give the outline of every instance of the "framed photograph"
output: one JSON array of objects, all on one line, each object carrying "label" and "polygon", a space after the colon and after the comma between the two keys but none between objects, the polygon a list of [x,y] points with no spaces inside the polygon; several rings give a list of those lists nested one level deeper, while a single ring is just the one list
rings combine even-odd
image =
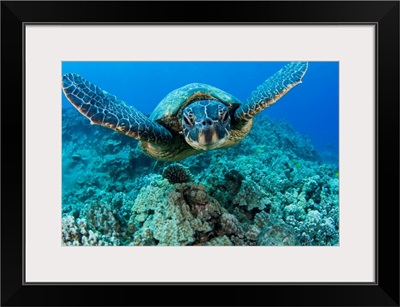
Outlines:
[{"label": "framed photograph", "polygon": [[395,1],[327,2],[323,1],[273,2],[134,2],[7,2],[2,2],[2,121],[1,294],[3,306],[165,306],[171,305],[350,306],[399,306],[399,3]]}]

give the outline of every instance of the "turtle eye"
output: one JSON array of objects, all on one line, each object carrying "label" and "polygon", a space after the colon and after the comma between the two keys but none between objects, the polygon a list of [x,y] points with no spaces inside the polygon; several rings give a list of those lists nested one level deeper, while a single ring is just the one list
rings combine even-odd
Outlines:
[{"label": "turtle eye", "polygon": [[218,111],[219,119],[220,117],[221,122],[225,123],[228,120],[229,116],[229,112],[228,114],[227,110],[225,110],[221,108]]},{"label": "turtle eye", "polygon": [[226,122],[227,121],[229,117],[229,113],[227,112],[226,111],[223,117],[223,122]]},{"label": "turtle eye", "polygon": [[229,115],[226,109],[227,108],[221,107],[223,106],[218,106],[218,112],[219,118],[223,121],[221,122],[226,122],[228,119]]},{"label": "turtle eye", "polygon": [[184,120],[187,125],[191,125],[187,117],[185,116],[184,115]]},{"label": "turtle eye", "polygon": [[185,113],[183,118],[185,123],[186,124],[190,126],[193,126],[194,122],[194,117],[192,113],[190,112],[186,114]]}]

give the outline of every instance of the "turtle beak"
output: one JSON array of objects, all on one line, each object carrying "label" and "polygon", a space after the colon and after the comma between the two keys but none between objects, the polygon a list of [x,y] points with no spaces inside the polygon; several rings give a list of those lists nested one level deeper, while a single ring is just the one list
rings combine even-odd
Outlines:
[{"label": "turtle beak", "polygon": [[198,136],[198,143],[202,146],[206,147],[210,149],[215,147],[218,143],[222,142],[221,146],[225,141],[227,132],[226,131],[221,125],[217,124],[216,124],[212,126],[207,126],[202,129],[199,129]]},{"label": "turtle beak", "polygon": [[206,119],[196,124],[191,130],[186,139],[190,145],[194,148],[202,150],[209,150],[218,148],[224,145],[224,143],[228,140],[230,136],[230,132],[222,125],[218,122],[214,122]]}]

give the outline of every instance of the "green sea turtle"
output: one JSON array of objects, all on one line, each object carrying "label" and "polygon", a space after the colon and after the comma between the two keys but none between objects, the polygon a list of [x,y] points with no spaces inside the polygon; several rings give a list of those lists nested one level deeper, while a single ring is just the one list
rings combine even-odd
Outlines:
[{"label": "green sea turtle", "polygon": [[222,90],[207,84],[192,83],[174,90],[165,97],[148,117],[133,107],[76,74],[66,73],[62,79],[62,88],[67,98],[78,111],[90,120],[90,123],[103,126],[139,140],[141,149],[147,154],[155,159],[163,161],[177,161],[192,155],[215,149],[229,148],[237,144],[247,136],[251,129],[254,116],[276,102],[292,88],[300,83],[308,67],[308,62],[290,62],[260,85],[251,94],[244,103],[232,95]]}]

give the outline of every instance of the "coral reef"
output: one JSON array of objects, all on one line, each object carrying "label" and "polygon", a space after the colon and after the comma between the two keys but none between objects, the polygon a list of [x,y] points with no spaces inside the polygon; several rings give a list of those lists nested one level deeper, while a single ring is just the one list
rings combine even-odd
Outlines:
[{"label": "coral reef", "polygon": [[132,214],[129,223],[139,230],[134,233],[134,241],[131,245],[165,245],[169,246],[186,245],[202,245],[207,244],[213,239],[225,236],[224,242],[229,245],[233,245],[225,235],[234,236],[240,233],[240,225],[236,218],[220,205],[217,200],[208,195],[204,186],[193,183],[185,183],[172,185],[163,180],[159,180],[141,190],[132,208]]},{"label": "coral reef", "polygon": [[293,228],[289,225],[282,221],[278,223],[267,227],[262,230],[257,237],[257,241],[258,245],[271,246],[293,246],[298,245],[297,238],[296,234]]},{"label": "coral reef", "polygon": [[169,182],[173,184],[178,183],[183,183],[192,181],[192,176],[190,172],[187,168],[182,165],[178,163],[174,163],[164,168],[162,176],[167,179]]},{"label": "coral reef", "polygon": [[339,244],[339,174],[337,162],[325,161],[307,138],[297,133],[285,122],[274,122],[263,116],[256,117],[253,129],[241,143],[232,148],[207,152],[186,159],[176,163],[157,162],[142,153],[136,140],[97,126],[92,126],[72,109],[63,109],[63,144],[62,169],[63,178],[62,213],[62,244],[68,246],[84,245],[179,246],[226,246],[281,245],[326,246]]},{"label": "coral reef", "polygon": [[79,246],[83,245],[86,246],[105,245],[109,245],[106,243],[99,239],[100,234],[91,230],[87,228],[87,223],[85,219],[75,219],[72,215],[67,215],[62,218],[62,245],[67,246]]}]

